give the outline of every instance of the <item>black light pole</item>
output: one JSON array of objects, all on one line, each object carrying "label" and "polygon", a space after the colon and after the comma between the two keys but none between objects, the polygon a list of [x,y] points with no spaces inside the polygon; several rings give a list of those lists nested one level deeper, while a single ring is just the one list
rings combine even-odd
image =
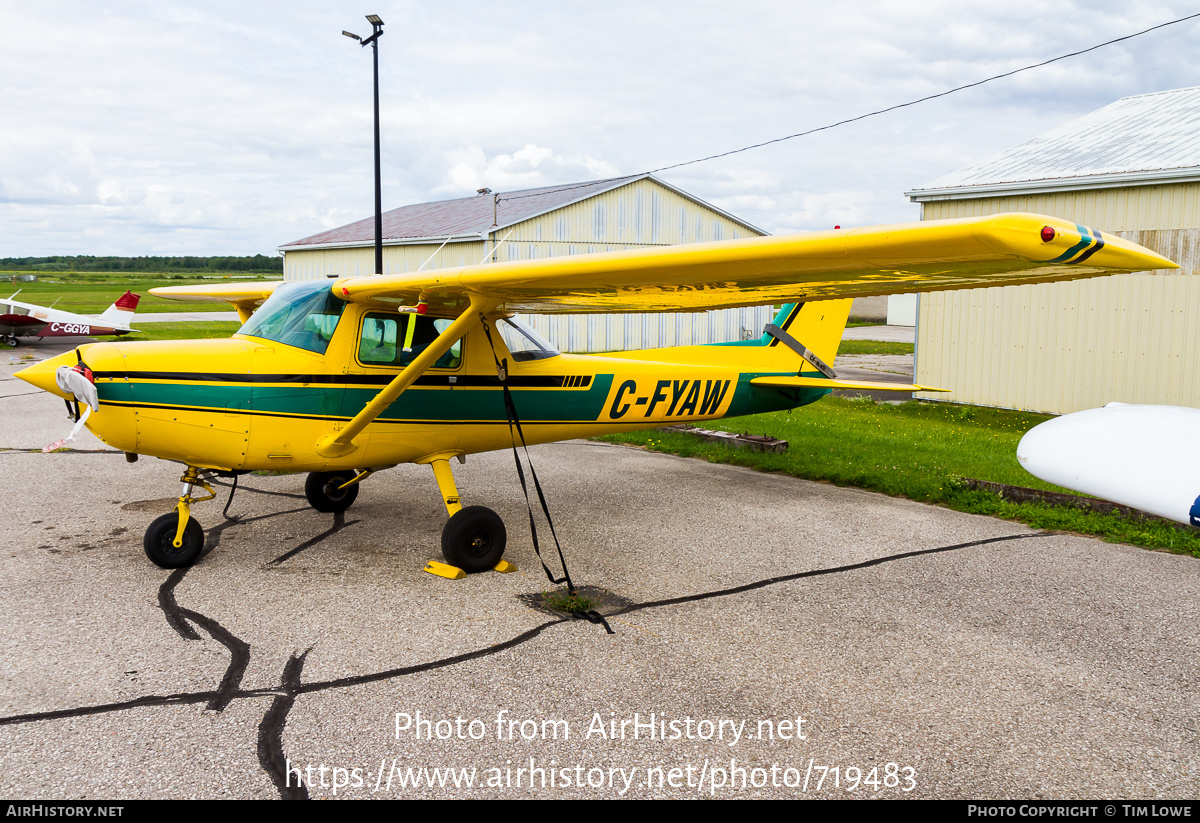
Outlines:
[{"label": "black light pole", "polygon": [[367,15],[366,19],[373,25],[373,34],[365,39],[347,31],[343,31],[344,35],[359,41],[362,46],[371,45],[373,52],[374,78],[374,133],[375,187],[375,268],[377,274],[383,274],[382,233],[381,163],[380,144],[379,86],[378,50],[377,42],[382,33],[383,22],[378,15]]}]

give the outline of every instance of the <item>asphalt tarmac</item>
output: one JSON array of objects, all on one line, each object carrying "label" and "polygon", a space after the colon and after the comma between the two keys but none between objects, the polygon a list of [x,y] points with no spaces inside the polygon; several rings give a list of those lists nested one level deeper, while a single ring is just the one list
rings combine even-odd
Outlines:
[{"label": "asphalt tarmac", "polygon": [[209,552],[190,570],[169,572],[150,565],[140,546],[146,525],[173,507],[181,467],[147,457],[133,465],[87,434],[65,452],[42,454],[40,448],[70,431],[62,402],[12,378],[21,349],[0,365],[0,511],[5,535],[0,556],[0,796],[12,798],[686,798],[1193,798],[1200,794],[1200,709],[1197,705],[1200,562],[841,488],[610,445],[575,441],[530,449],[575,583],[608,591],[605,625],[534,610],[528,598],[551,588],[537,563],[511,452],[473,456],[455,470],[465,503],[492,506],[508,524],[510,558],[520,571],[449,581],[421,571],[437,554],[445,512],[427,467],[407,466],[371,477],[344,516],[317,513],[303,499],[303,475],[246,476],[223,517],[228,488],[194,512],[207,531]]}]

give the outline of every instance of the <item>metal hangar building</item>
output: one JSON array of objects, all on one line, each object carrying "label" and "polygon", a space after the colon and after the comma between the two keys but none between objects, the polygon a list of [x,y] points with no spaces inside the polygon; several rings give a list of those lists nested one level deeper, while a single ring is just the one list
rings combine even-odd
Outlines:
[{"label": "metal hangar building", "polygon": [[1013,211],[1052,215],[1133,240],[1181,264],[1179,270],[1097,278],[1083,281],[923,294],[919,297],[914,382],[953,389],[948,395],[917,395],[928,399],[1065,414],[1115,401],[1200,407],[1200,277],[1200,225],[1200,86],[1124,98],[973,166],[938,179],[905,194],[922,205],[923,220],[966,217]]},{"label": "metal hangar building", "polygon": [[[474,197],[404,206],[382,214],[384,274],[560,256],[762,236],[767,233],[650,175],[643,175],[501,193],[484,190]],[[732,341],[760,335],[773,316],[770,306],[690,314],[666,313],[615,315],[527,315],[523,317],[564,351],[595,352]],[[285,279],[294,280],[374,274],[374,221],[372,217],[283,245]]]}]

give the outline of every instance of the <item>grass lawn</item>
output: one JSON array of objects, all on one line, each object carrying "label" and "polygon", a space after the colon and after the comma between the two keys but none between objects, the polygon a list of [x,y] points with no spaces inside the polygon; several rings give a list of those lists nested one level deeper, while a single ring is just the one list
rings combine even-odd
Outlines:
[{"label": "grass lawn", "polygon": [[914,354],[914,344],[898,342],[869,340],[842,340],[838,348],[838,355],[882,354],[909,355]]},{"label": "grass lawn", "polygon": [[[237,321],[195,321],[173,322],[149,322],[138,326],[135,316],[134,325],[137,332],[121,336],[99,336],[92,338],[74,338],[75,346],[92,342],[133,342],[163,340],[186,340],[212,338],[228,338],[240,328],[241,323]],[[38,344],[35,338],[22,338],[21,348],[15,349],[5,349],[12,354],[36,356]]]},{"label": "grass lawn", "polygon": [[228,338],[240,328],[241,323],[237,321],[200,321],[178,322],[155,322],[138,325],[135,318],[134,322],[137,332],[118,339],[122,341],[175,340],[213,338]]},{"label": "grass lawn", "polygon": [[80,314],[100,314],[127,290],[141,295],[137,313],[162,312],[229,311],[231,307],[226,303],[183,302],[158,298],[149,294],[149,288],[163,286],[226,283],[241,280],[264,280],[281,279],[277,276],[211,275],[196,277],[190,275],[159,273],[93,273],[57,272],[39,275],[37,282],[12,282],[13,272],[0,272],[0,296],[7,298],[19,289],[16,300],[41,306],[48,306]]},{"label": "grass lawn", "polygon": [[956,478],[965,477],[1060,492],[1073,493],[1041,481],[1023,471],[1015,457],[1017,443],[1027,430],[1049,417],[1003,410],[935,403],[876,404],[868,399],[826,397],[818,403],[792,411],[702,423],[703,427],[772,436],[789,441],[790,450],[780,455],[752,452],[665,431],[636,432],[605,437],[606,441],[636,444],[649,449],[871,490],[964,511],[1020,521],[1036,528],[1080,532],[1112,541],[1200,556],[1200,534],[1158,523],[1041,504],[1007,502],[991,492],[967,490]]}]

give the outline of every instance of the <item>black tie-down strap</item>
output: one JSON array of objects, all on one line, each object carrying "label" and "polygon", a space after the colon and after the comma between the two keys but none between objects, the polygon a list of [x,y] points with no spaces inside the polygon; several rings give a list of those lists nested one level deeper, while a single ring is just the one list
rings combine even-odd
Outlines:
[{"label": "black tie-down strap", "polygon": [[[531,459],[520,422],[510,390],[507,384],[508,371],[506,358],[502,361],[497,356],[487,320],[483,318],[482,325],[492,352],[503,394],[513,447],[514,459],[518,475],[527,504],[533,547],[547,577],[552,584],[566,583],[569,595],[576,595],[576,589],[570,577],[565,558],[556,534],[546,500]],[[524,472],[517,446],[518,437],[525,452],[534,486],[545,518],[555,543],[563,573],[562,577],[556,579],[546,564],[540,550],[535,520]],[[581,611],[571,613],[576,619],[585,619],[594,624],[603,625],[609,634],[615,634],[602,615],[594,610]]]},{"label": "black tie-down strap", "polygon": [[593,624],[603,625],[608,634],[615,634],[614,630],[611,628],[603,616],[598,612],[594,610],[582,611],[572,612],[572,617],[576,619],[584,619]]}]

